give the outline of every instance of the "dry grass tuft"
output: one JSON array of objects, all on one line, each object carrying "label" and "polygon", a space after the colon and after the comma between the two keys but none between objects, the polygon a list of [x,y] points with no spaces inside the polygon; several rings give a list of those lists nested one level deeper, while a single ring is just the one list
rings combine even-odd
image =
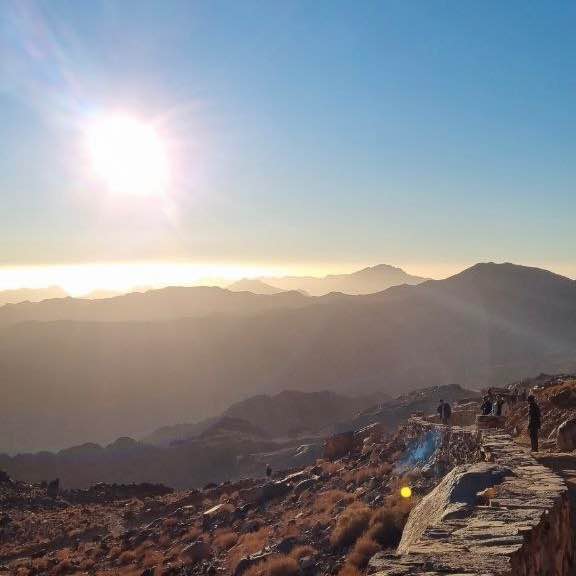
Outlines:
[{"label": "dry grass tuft", "polygon": [[300,545],[302,546],[297,546],[290,552],[289,556],[297,561],[308,556],[314,556],[317,552],[317,550],[311,546],[307,545]]},{"label": "dry grass tuft", "polygon": [[341,570],[339,571],[338,576],[362,576],[362,574],[356,567],[351,564],[345,564]]},{"label": "dry grass tuft", "polygon": [[360,569],[364,569],[373,555],[380,550],[380,546],[369,536],[365,535],[357,540],[352,553],[348,555],[347,561],[354,566]]},{"label": "dry grass tuft", "polygon": [[262,550],[267,543],[270,535],[271,530],[269,527],[265,527],[256,532],[243,534],[239,538],[237,543],[228,555],[228,562],[229,566],[233,571],[240,560],[249,555]]},{"label": "dry grass tuft", "polygon": [[297,561],[293,558],[281,555],[279,555],[254,566],[253,566],[244,572],[244,576],[298,576],[299,572],[299,566]]},{"label": "dry grass tuft", "polygon": [[335,548],[351,546],[364,532],[367,528],[371,519],[372,513],[369,507],[360,503],[353,503],[342,512],[338,518],[336,526],[330,537],[330,543]]},{"label": "dry grass tuft", "polygon": [[226,550],[230,548],[236,544],[239,538],[237,533],[230,530],[224,530],[220,531],[217,531],[212,542],[214,546],[218,551],[222,551]]}]

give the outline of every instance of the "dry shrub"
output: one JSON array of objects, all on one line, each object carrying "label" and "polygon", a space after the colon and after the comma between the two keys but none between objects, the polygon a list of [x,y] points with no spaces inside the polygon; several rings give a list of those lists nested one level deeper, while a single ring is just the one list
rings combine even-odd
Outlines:
[{"label": "dry shrub", "polygon": [[314,512],[331,512],[336,504],[340,502],[344,502],[348,504],[354,500],[354,496],[342,490],[330,490],[317,494],[314,504]]},{"label": "dry shrub", "polygon": [[93,569],[95,565],[95,561],[89,558],[84,560],[80,563],[80,567],[82,571],[89,571]]},{"label": "dry shrub", "polygon": [[322,469],[322,473],[326,474],[331,475],[337,472],[341,468],[341,464],[324,460],[317,460],[317,465]]},{"label": "dry shrub", "polygon": [[71,562],[68,560],[63,560],[53,568],[51,572],[50,571],[51,576],[60,576],[65,574],[71,570],[72,566]]},{"label": "dry shrub", "polygon": [[175,517],[169,517],[164,520],[163,523],[164,528],[169,529],[174,528],[178,523],[178,519]]},{"label": "dry shrub", "polygon": [[164,557],[160,551],[156,550],[147,550],[144,555],[142,562],[142,566],[145,568],[151,568],[159,565],[163,563]]},{"label": "dry shrub", "polygon": [[360,503],[353,503],[344,510],[338,518],[336,526],[330,537],[330,543],[334,548],[351,546],[364,532],[368,527],[372,514],[369,507]]},{"label": "dry shrub", "polygon": [[259,551],[262,550],[267,543],[271,530],[269,527],[264,527],[255,532],[243,534],[239,538],[237,543],[228,555],[228,562],[230,567],[233,571],[240,560],[244,557]]},{"label": "dry shrub", "polygon": [[348,556],[347,561],[351,564],[361,569],[365,568],[368,562],[373,555],[380,550],[380,546],[369,536],[365,535],[357,540],[352,553]]},{"label": "dry shrub", "polygon": [[341,570],[339,571],[338,576],[362,576],[362,574],[356,567],[351,564],[345,564]]},{"label": "dry shrub", "polygon": [[301,559],[306,557],[315,555],[317,552],[317,550],[311,546],[307,545],[300,545],[302,546],[297,546],[290,552],[290,556],[297,561]]},{"label": "dry shrub", "polygon": [[290,557],[280,555],[266,560],[259,564],[253,566],[244,572],[244,576],[296,576],[300,573],[298,562],[294,559]]},{"label": "dry shrub", "polygon": [[119,562],[123,565],[131,564],[135,561],[137,556],[135,551],[130,550],[126,550],[120,554],[119,559],[118,557]]},{"label": "dry shrub", "polygon": [[238,540],[238,534],[230,530],[223,530],[221,531],[217,531],[215,535],[213,540],[213,544],[218,551],[222,551],[226,550],[230,548],[236,544]]},{"label": "dry shrub", "polygon": [[191,542],[197,540],[203,533],[203,532],[200,528],[193,526],[187,532],[184,537],[185,540]]},{"label": "dry shrub", "polygon": [[376,510],[372,515],[370,522],[369,536],[384,548],[395,548],[399,543],[402,536],[403,529],[408,517],[410,509],[410,503],[408,502],[389,500],[387,504]]}]

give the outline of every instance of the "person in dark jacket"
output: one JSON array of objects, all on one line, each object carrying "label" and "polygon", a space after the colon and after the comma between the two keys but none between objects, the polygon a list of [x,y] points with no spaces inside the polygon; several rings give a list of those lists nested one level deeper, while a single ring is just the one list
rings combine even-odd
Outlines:
[{"label": "person in dark jacket", "polygon": [[449,422],[451,415],[451,407],[449,403],[445,402],[441,398],[437,411],[440,417],[442,424],[447,425]]},{"label": "person in dark jacket", "polygon": [[489,396],[485,395],[483,398],[483,402],[481,406],[481,411],[482,415],[490,415],[492,411],[492,403]]},{"label": "person in dark jacket", "polygon": [[498,416],[502,416],[502,410],[504,403],[504,399],[502,395],[498,395],[496,400],[493,405],[493,415]]},{"label": "person in dark jacket", "polygon": [[538,439],[539,431],[541,427],[541,414],[540,409],[533,395],[528,395],[529,413],[529,420],[528,429],[531,441],[531,450],[537,452],[538,450]]}]

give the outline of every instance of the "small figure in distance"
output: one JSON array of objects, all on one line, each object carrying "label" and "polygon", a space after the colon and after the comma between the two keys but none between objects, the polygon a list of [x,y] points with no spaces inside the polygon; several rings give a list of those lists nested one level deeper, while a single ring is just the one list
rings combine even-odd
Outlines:
[{"label": "small figure in distance", "polygon": [[489,396],[485,395],[483,398],[483,402],[481,406],[481,411],[482,415],[486,416],[491,414],[492,410],[492,403]]},{"label": "small figure in distance", "polygon": [[451,408],[449,403],[445,402],[441,399],[437,410],[441,420],[442,424],[447,425],[449,422],[451,415]]},{"label": "small figure in distance", "polygon": [[504,399],[502,395],[498,395],[496,400],[493,404],[492,409],[492,415],[497,416],[502,416],[502,408],[504,404]]},{"label": "small figure in distance", "polygon": [[537,452],[538,450],[538,437],[541,426],[541,414],[540,409],[534,397],[531,393],[528,397],[529,411],[529,420],[528,429],[531,441],[531,447],[532,451]]},{"label": "small figure in distance", "polygon": [[270,464],[267,464],[266,467],[266,475],[268,479],[271,479],[272,473],[272,468]]}]

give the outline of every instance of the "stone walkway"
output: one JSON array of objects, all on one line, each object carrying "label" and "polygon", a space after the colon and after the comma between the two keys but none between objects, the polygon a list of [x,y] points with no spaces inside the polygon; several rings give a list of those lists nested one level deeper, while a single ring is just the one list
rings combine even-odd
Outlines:
[{"label": "stone walkway", "polygon": [[[573,576],[574,558],[573,533],[571,523],[575,520],[571,513],[569,499],[576,495],[576,457],[570,459],[559,457],[537,462],[530,453],[501,431],[494,430],[482,432],[482,448],[486,461],[508,468],[512,472],[497,488],[496,493],[491,495],[487,504],[473,506],[455,516],[448,514],[439,522],[427,523],[421,536],[404,549],[404,554],[380,554],[371,560],[368,572],[382,576],[432,576],[448,574],[465,576]],[[565,485],[569,480],[571,491]],[[434,492],[429,496],[434,500]]]}]

